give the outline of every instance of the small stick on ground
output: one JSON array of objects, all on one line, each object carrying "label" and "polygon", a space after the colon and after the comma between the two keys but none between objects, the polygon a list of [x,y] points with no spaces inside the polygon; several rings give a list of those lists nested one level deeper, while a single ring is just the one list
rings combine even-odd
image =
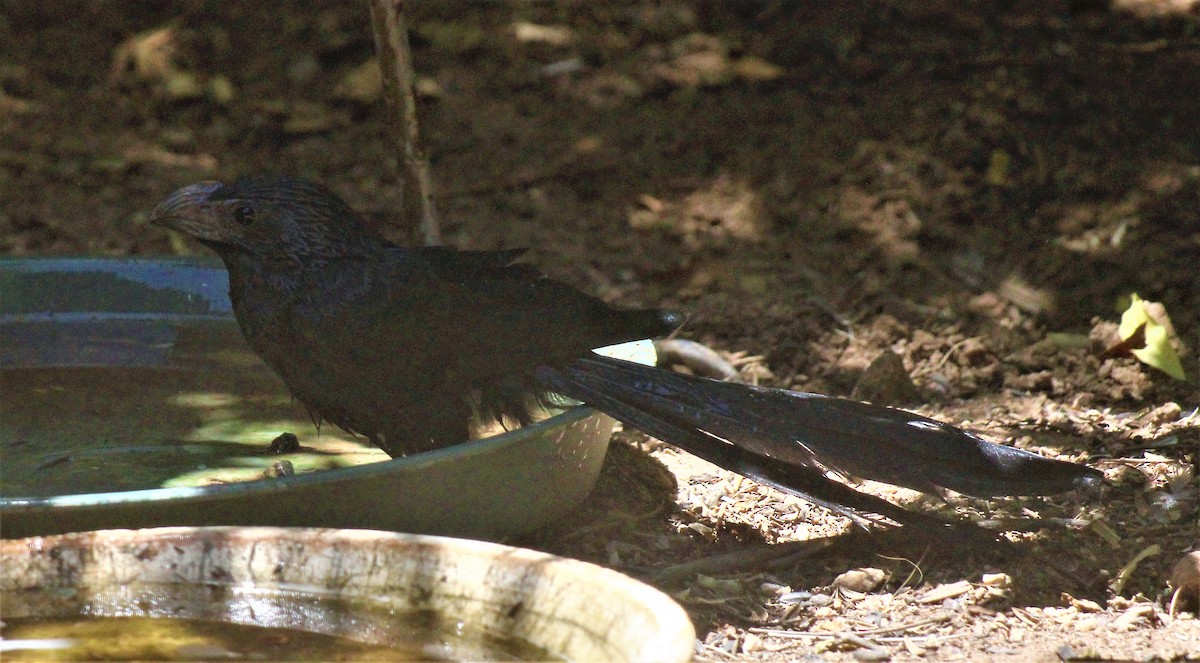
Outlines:
[{"label": "small stick on ground", "polygon": [[369,0],[374,35],[380,66],[389,127],[404,187],[404,201],[409,226],[405,229],[410,237],[419,232],[421,240],[425,245],[441,244],[440,228],[436,214],[429,161],[419,146],[415,96],[413,88],[414,76],[402,0]]}]

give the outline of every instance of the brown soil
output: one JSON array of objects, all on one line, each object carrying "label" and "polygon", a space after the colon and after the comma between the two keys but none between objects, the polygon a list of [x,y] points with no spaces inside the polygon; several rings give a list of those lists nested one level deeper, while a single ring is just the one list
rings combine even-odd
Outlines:
[{"label": "brown soil", "polygon": [[[674,306],[691,314],[684,334],[734,356],[746,380],[848,396],[873,359],[890,350],[916,386],[916,410],[1016,445],[1102,468],[1110,481],[1101,492],[1025,500],[931,499],[878,486],[864,487],[919,508],[1007,529],[1005,547],[892,532],[864,534],[845,519],[630,435],[613,452],[594,500],[565,523],[518,542],[606,564],[667,589],[690,610],[699,632],[698,658],[784,660],[1151,658],[1200,657],[1197,599],[1171,618],[1167,580],[1172,564],[1200,542],[1195,474],[1200,430],[1194,349],[1200,330],[1200,132],[1197,123],[1200,18],[1184,1],[1022,0],[1008,1],[884,0],[858,3],[411,3],[423,138],[432,160],[447,241],[472,249],[523,246],[546,272],[621,304]],[[6,255],[155,254],[203,251],[146,224],[147,213],[166,192],[191,181],[263,172],[294,173],[324,180],[381,225],[397,222],[399,195],[378,101],[347,77],[373,53],[366,6],[357,3],[53,2],[11,0],[0,6],[0,246]],[[1190,382],[1179,382],[1126,356],[1100,358],[1129,292],[1164,304],[1178,333]],[[128,47],[130,37],[170,26],[175,30]],[[701,570],[681,564],[728,553]],[[898,393],[870,382],[858,394]]]}]

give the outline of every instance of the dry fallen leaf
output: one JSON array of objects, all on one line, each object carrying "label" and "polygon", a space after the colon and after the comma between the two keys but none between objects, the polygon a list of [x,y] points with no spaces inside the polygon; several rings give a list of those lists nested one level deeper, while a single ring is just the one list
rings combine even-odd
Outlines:
[{"label": "dry fallen leaf", "polygon": [[733,67],[734,73],[740,78],[750,81],[771,81],[780,77],[786,72],[782,67],[756,56],[746,56],[736,61]]},{"label": "dry fallen leaf", "polygon": [[993,186],[1002,187],[1011,185],[1010,176],[1012,158],[1006,151],[997,149],[992,152],[987,170],[984,178],[987,183]]},{"label": "dry fallen leaf", "polygon": [[524,43],[544,43],[557,46],[562,46],[572,43],[575,39],[575,34],[569,27],[560,25],[545,25],[526,22],[515,22],[513,28],[517,40]]},{"label": "dry fallen leaf", "polygon": [[136,77],[145,80],[165,80],[177,69],[175,59],[177,52],[177,30],[172,24],[136,34],[125,40],[114,50],[109,80],[114,82],[131,69]]},{"label": "dry fallen leaf", "polygon": [[1173,591],[1168,614],[1173,617],[1181,606],[1190,603],[1194,611],[1200,613],[1200,551],[1194,551],[1187,554],[1176,563],[1172,570],[1171,576],[1168,582]]},{"label": "dry fallen leaf", "polygon": [[113,53],[109,76],[110,83],[116,83],[129,76],[139,81],[155,86],[169,98],[177,100],[191,100],[207,96],[219,104],[229,103],[235,95],[235,88],[227,76],[219,75],[209,77],[180,66],[178,60],[180,32],[175,25],[167,25],[136,34],[118,45]]},{"label": "dry fallen leaf", "polygon": [[964,580],[953,583],[939,585],[929,590],[916,600],[919,603],[924,604],[939,603],[947,599],[959,597],[971,591],[972,586],[969,581]]},{"label": "dry fallen leaf", "polygon": [[336,85],[334,89],[334,96],[338,98],[365,104],[374,102],[382,97],[382,81],[377,58],[373,57],[347,72]]},{"label": "dry fallen leaf", "polygon": [[883,570],[875,568],[857,568],[845,572],[839,575],[833,580],[832,585],[840,588],[863,593],[869,592],[875,589],[883,582],[887,575]]}]

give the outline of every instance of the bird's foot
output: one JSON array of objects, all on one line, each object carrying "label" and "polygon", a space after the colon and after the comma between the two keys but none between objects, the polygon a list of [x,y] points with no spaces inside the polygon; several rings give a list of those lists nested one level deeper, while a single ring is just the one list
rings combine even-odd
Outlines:
[{"label": "bird's foot", "polygon": [[268,447],[267,452],[271,454],[275,454],[292,453],[300,450],[300,446],[298,438],[295,434],[288,432],[284,432],[275,438]]}]

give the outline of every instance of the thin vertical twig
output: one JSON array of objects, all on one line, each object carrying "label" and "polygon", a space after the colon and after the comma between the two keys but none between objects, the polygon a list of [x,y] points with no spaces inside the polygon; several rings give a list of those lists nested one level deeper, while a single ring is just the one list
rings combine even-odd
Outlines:
[{"label": "thin vertical twig", "polygon": [[379,60],[390,136],[397,155],[397,162],[404,188],[404,206],[411,236],[417,231],[424,245],[441,244],[440,229],[436,213],[429,161],[419,145],[418,127],[414,89],[414,75],[404,12],[404,0],[368,0],[371,14],[376,48]]}]

